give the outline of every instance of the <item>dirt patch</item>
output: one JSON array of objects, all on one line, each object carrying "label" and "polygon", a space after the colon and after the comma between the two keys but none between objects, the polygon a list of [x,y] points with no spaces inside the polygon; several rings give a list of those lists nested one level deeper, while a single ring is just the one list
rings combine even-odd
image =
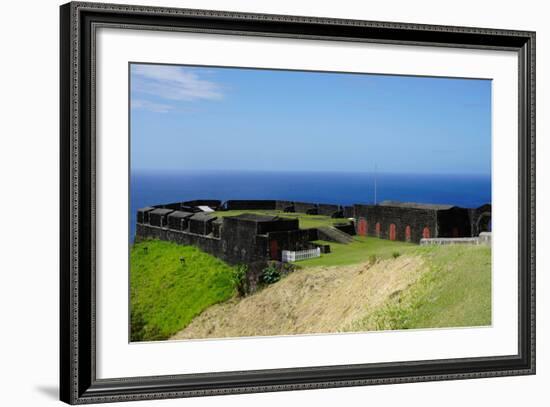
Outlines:
[{"label": "dirt patch", "polygon": [[227,302],[210,307],[194,319],[186,328],[174,335],[171,339],[187,339],[298,334],[340,332],[382,305],[389,297],[415,283],[425,270],[423,258],[416,256],[402,256],[396,259],[380,261],[373,265],[366,263],[347,266],[340,266],[309,268],[293,273],[279,282],[243,299],[235,298]]}]

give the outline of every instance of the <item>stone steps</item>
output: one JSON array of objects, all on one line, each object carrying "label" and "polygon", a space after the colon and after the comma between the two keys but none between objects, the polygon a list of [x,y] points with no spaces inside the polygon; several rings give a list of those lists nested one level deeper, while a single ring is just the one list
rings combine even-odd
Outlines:
[{"label": "stone steps", "polygon": [[339,230],[334,227],[330,226],[320,227],[319,226],[318,231],[319,239],[322,240],[340,243],[344,244],[348,244],[353,241],[353,237],[346,233]]}]

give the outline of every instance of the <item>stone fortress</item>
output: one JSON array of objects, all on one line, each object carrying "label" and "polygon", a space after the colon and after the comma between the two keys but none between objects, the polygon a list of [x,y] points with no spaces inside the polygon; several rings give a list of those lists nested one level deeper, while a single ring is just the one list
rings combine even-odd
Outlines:
[{"label": "stone fortress", "polygon": [[[282,261],[282,252],[310,250],[319,247],[322,252],[330,252],[330,246],[314,243],[319,240],[342,243],[350,243],[354,234],[415,243],[456,241],[471,242],[491,229],[491,204],[485,204],[478,208],[466,208],[450,205],[410,203],[385,201],[376,205],[358,204],[347,206],[328,204],[274,200],[194,200],[152,206],[137,210],[136,240],[151,238],[170,241],[184,245],[192,245],[231,264],[249,264],[274,260]],[[276,211],[314,215],[323,215],[342,219],[331,226],[303,229],[299,228],[299,219],[282,216],[246,213],[234,216],[216,216],[215,212],[231,210],[242,211]]]}]

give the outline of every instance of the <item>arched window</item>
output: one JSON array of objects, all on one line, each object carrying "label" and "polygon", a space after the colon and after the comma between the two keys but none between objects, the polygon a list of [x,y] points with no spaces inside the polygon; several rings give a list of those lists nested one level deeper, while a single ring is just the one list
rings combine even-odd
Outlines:
[{"label": "arched window", "polygon": [[422,237],[427,239],[430,238],[430,229],[427,227],[425,227],[423,228]]},{"label": "arched window", "polygon": [[396,225],[392,223],[391,225],[390,223],[389,234],[389,239],[393,241],[396,240]]},{"label": "arched window", "polygon": [[358,225],[358,234],[361,236],[366,236],[368,232],[368,226],[367,222],[365,218],[360,218]]},{"label": "arched window", "polygon": [[407,242],[410,242],[411,240],[411,228],[408,224],[405,229],[405,238]]}]

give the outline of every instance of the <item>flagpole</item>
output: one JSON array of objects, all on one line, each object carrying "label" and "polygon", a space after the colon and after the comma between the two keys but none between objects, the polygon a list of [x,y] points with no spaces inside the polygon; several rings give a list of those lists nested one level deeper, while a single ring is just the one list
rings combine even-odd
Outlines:
[{"label": "flagpole", "polygon": [[377,165],[375,162],[374,169],[374,205],[378,204],[377,203]]}]

